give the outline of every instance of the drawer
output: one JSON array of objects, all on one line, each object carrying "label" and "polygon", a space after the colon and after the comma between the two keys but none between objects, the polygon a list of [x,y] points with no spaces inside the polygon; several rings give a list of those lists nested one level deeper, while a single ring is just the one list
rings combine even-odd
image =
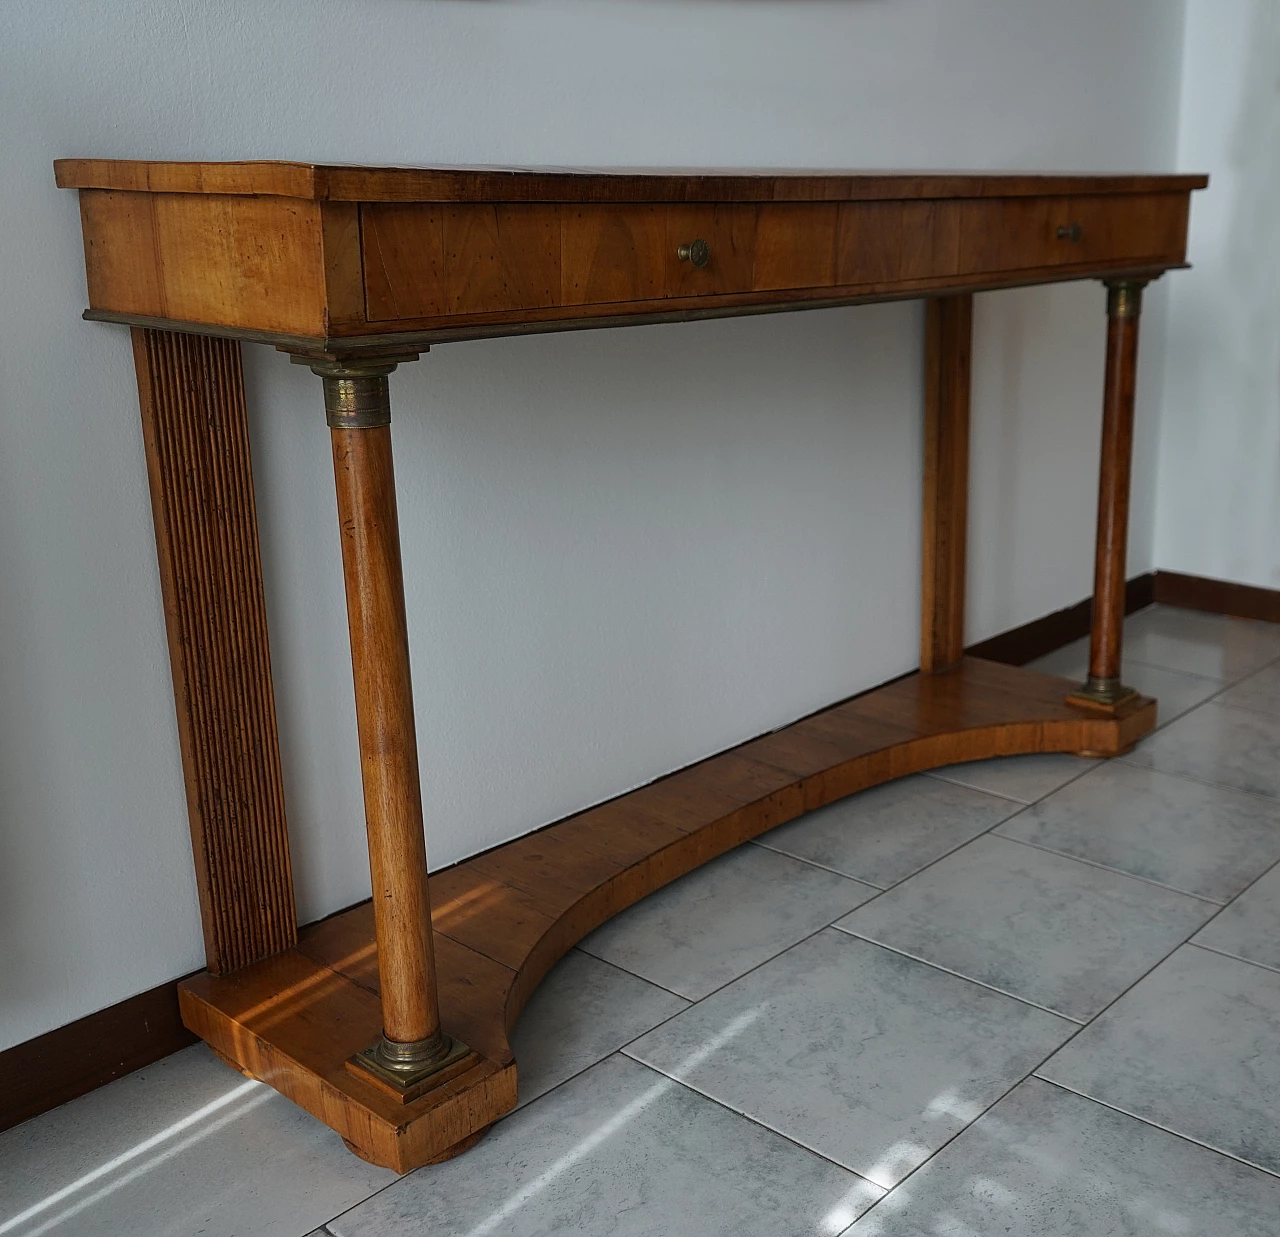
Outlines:
[{"label": "drawer", "polygon": [[361,207],[361,239],[367,319],[381,321],[552,307],[560,304],[560,207],[552,204],[378,204]]},{"label": "drawer", "polygon": [[[756,206],[729,203],[725,205],[669,205],[665,207],[664,296],[685,297],[737,293],[752,290],[757,218]],[[679,249],[698,240],[706,242],[710,253],[706,265],[700,268],[678,257]]]},{"label": "drawer", "polygon": [[1185,248],[1188,202],[1186,194],[1116,195],[964,202],[960,239],[960,273],[998,272],[1075,265],[1100,265],[1122,261],[1140,263],[1147,259],[1181,259]]},{"label": "drawer", "polygon": [[[838,207],[834,204],[790,204],[656,205],[652,207],[600,206],[565,209],[563,243],[564,303],[581,305],[665,298],[680,298],[831,286],[835,283],[835,244]],[[678,256],[680,249],[700,240],[707,245],[708,261],[701,268]]]},{"label": "drawer", "polygon": [[[1179,262],[1185,247],[1189,199],[1182,193],[1035,198],[904,200],[827,203],[566,205],[550,204],[366,204],[361,207],[361,243],[367,320],[377,322],[540,310],[562,306],[607,305],[833,287],[863,287],[1074,266]],[[679,249],[704,240],[710,257],[701,268],[677,257]]]}]

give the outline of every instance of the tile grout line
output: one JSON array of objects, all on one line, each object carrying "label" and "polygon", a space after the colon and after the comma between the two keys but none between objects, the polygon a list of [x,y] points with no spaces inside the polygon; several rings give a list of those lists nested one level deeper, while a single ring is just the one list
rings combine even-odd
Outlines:
[{"label": "tile grout line", "polygon": [[[797,861],[822,871],[847,878],[868,886],[880,893],[885,892],[894,886],[880,885],[860,877],[854,877],[833,867],[818,862],[803,856],[796,855],[769,845],[758,838],[754,838],[745,843]],[[803,816],[795,819],[801,820]],[[768,835],[764,834],[761,838]]]},{"label": "tile grout line", "polygon": [[[1041,1081],[1051,1083],[1051,1079],[1045,1078],[1038,1073],[1052,1058],[1062,1051],[1081,1034],[1088,1029],[1152,973],[1156,969],[1170,958],[1181,948],[1192,945],[1192,937],[1201,931],[1232,903],[1223,906],[1203,924],[1160,959],[1150,968],[1119,993],[1104,1007],[1083,1024],[1078,1026],[1062,1043],[1058,1045],[1025,1075],[1016,1082],[981,1113],[949,1139],[937,1148],[919,1165],[887,1192],[881,1199],[876,1201],[855,1223],[859,1221],[882,1203],[892,1193],[928,1164],[952,1142],[979,1121],[1002,1100],[1030,1078],[1035,1077]],[[1236,895],[1237,899],[1240,896],[1275,868],[1280,866],[1280,859],[1270,867]],[[1154,1128],[1165,1129],[1154,1122],[1148,1121],[1144,1118],[1132,1113],[1123,1114]],[[1250,1163],[1213,1148],[1206,1148],[1230,1159],[1234,1159],[1241,1163]],[[1075,1094],[1081,1094],[1083,1098],[1099,1103],[1104,1107],[1112,1107],[1090,1096],[1085,1096],[1081,1093]],[[1171,1130],[1166,1131],[1180,1137],[1186,1137]],[[1246,959],[1236,959],[1250,965]],[[1189,1138],[1185,1141],[1196,1142]],[[1195,948],[1205,948],[1200,945]],[[1071,1089],[1063,1087],[1064,1091]],[[1124,1111],[1117,1108],[1115,1111]],[[925,962],[924,965],[932,965]],[[850,1230],[846,1229],[845,1234]],[[977,982],[971,980],[967,982]],[[1233,897],[1232,902],[1236,901]]]},{"label": "tile grout line", "polygon": [[[911,959],[919,963],[957,978],[1011,999],[1020,1003],[1064,1019],[1078,1026],[1088,1025],[1079,1020],[1050,1009],[986,984],[969,976],[961,975],[937,964],[918,958],[877,941],[872,941],[846,929],[837,927],[838,921],[872,903],[884,894],[892,891],[906,882],[980,839],[992,834],[1000,827],[1069,785],[1094,772],[1104,765],[1096,765],[1082,771],[1057,787],[1029,803],[1022,803],[1016,800],[1009,800],[1002,796],[992,796],[1007,802],[1019,804],[1018,808],[1008,816],[994,823],[986,829],[963,842],[903,877],[898,881],[888,886],[882,888],[872,885],[868,882],[842,872],[838,872],[808,860],[782,852],[773,851],[823,871],[838,875],[877,890],[875,894],[849,911],[841,913],[829,922],[816,929],[812,932],[757,963],[745,971],[698,998],[688,998],[651,980],[646,977],[630,971],[616,963],[612,963],[616,968],[633,977],[642,979],[676,996],[691,1002],[685,1009],[677,1012],[627,1041],[616,1050],[621,1052],[632,1045],[639,1039],[662,1026],[668,1022],[707,1000],[770,962],[774,961],[793,949],[805,943],[829,928],[840,932],[855,939],[863,940],[870,944]],[[757,844],[755,839],[749,839],[747,843],[742,844]],[[584,950],[580,950],[594,958],[599,957]],[[962,786],[963,789],[976,790],[974,787]],[[1005,840],[1016,840],[1003,838],[1003,835],[996,835]],[[580,943],[573,948],[581,949]],[[990,794],[986,790],[978,793]],[[962,785],[958,783],[947,783],[953,785]],[[1069,859],[1074,857],[1068,856],[1061,856]],[[772,850],[769,846],[762,848]],[[1213,902],[1209,905],[1218,905]],[[1110,871],[1112,869],[1102,869]],[[1200,931],[1199,927],[1195,931]],[[573,1077],[578,1077],[577,1073]],[[1165,960],[1162,956],[1161,961]],[[1208,900],[1198,899],[1202,901]]]},{"label": "tile grout line", "polygon": [[1259,1171],[1273,1178],[1280,1179],[1280,1173],[1262,1166],[1152,1120],[1075,1089],[1054,1079],[1035,1074],[1037,1080],[1092,1103],[1175,1137],[1182,1141],[1206,1150],[1223,1158]]},{"label": "tile grout line", "polygon": [[1235,701],[1221,700],[1216,696],[1211,698],[1205,703],[1214,703],[1223,708],[1236,709],[1256,715],[1280,720],[1280,714],[1273,710]]},{"label": "tile grout line", "polygon": [[[1129,664],[1173,674],[1183,677],[1198,680],[1209,683],[1216,683],[1224,688],[1231,685],[1231,681],[1215,676],[1168,666],[1139,658],[1128,658],[1124,660]],[[1083,677],[1087,677],[1087,655],[1086,658],[1086,671]]]},{"label": "tile grout line", "polygon": [[1273,966],[1253,959],[1243,957],[1193,940],[1187,942],[1188,946],[1234,961],[1250,966],[1254,966],[1280,976],[1280,967]]},{"label": "tile grout line", "polygon": [[[775,953],[755,964],[752,967],[701,996],[696,998],[688,998],[646,977],[631,971],[617,963],[610,963],[618,969],[629,975],[645,980],[650,983],[686,1000],[690,1000],[692,1005],[696,1005],[718,993],[733,983],[758,969],[762,966],[780,957],[788,951],[809,940],[820,932],[833,927],[838,921],[854,911],[859,910],[875,901],[882,895],[891,891],[915,876],[954,854],[959,850],[991,832],[1001,825],[1006,823],[1034,804],[1021,804],[1014,812],[993,824],[986,829],[970,838],[943,854],[936,857],[889,886],[882,887],[875,885],[870,882],[824,866],[803,858],[784,852],[778,851],[759,843],[752,838],[732,849],[736,850],[745,845],[760,845],[764,849],[821,871],[842,877],[854,883],[860,884],[875,891],[871,896],[849,910],[842,912],[826,923],[792,943],[781,948]],[[598,955],[592,954],[587,950],[581,949],[581,942],[570,948],[576,948],[594,958],[598,958]],[[1090,769],[1077,776],[1083,776],[1094,771]],[[1018,803],[1014,800],[1003,800],[1007,802]],[[964,789],[974,789],[969,786]],[[1071,778],[1072,782],[1078,778]],[[1035,800],[1036,804],[1042,800]],[[1056,793],[1050,790],[1049,794]],[[1003,798],[1000,796],[993,796],[997,798]],[[1049,796],[1041,796],[1041,799]],[[647,1034],[647,1030],[641,1034]],[[629,1044],[635,1041],[633,1040],[627,1043]],[[734,853],[730,851],[725,854]],[[636,1039],[641,1037],[636,1035]]]},{"label": "tile grout line", "polygon": [[1083,1029],[1089,1020],[1072,1016],[1017,995],[973,977],[951,969],[939,963],[922,958],[903,949],[863,935],[850,929],[833,924],[832,928],[852,938],[882,949],[969,983],[993,993],[1061,1019]]},{"label": "tile grout line", "polygon": [[[1247,790],[1241,787],[1218,782],[1176,771],[1158,768],[1132,760],[1128,755],[1111,758],[1128,766],[1150,772],[1156,772],[1207,787],[1245,796],[1274,804],[1280,801],[1280,795],[1269,794],[1265,792]],[[1177,720],[1182,720],[1195,710],[1190,710]],[[1206,705],[1214,702],[1206,701]]]},{"label": "tile grout line", "polygon": [[[609,959],[603,958],[587,950],[581,948],[581,941],[570,947],[562,957],[555,965],[557,965],[572,953],[576,953],[589,958],[606,966],[622,975],[631,979],[635,979],[662,992],[675,997],[686,1002],[686,1008],[696,1002],[696,998],[689,998],[650,979],[630,971]],[[541,986],[541,982],[534,990],[534,996]],[[526,1009],[529,1002],[526,1002]],[[525,1011],[522,1009],[521,1014]]]},{"label": "tile grout line", "polygon": [[[1047,798],[1091,773],[1098,767],[1104,767],[1109,758],[1078,757],[1076,753],[1068,752],[1045,752],[1041,753],[1021,753],[1017,755],[1057,755],[1074,756],[1091,762],[1089,767],[1078,772],[1059,785],[1029,801],[1024,801],[963,782],[942,776],[936,769],[924,772],[926,775],[948,783],[984,793],[1019,805],[1018,811],[1012,815],[1037,805]],[[940,766],[940,768],[956,768],[972,762],[963,762],[959,765]],[[995,757],[994,759],[1010,759],[1010,757]]]},{"label": "tile grout line", "polygon": [[[928,1164],[958,1137],[972,1127],[1004,1099],[1030,1078],[1034,1077],[1045,1082],[1051,1081],[1040,1076],[1038,1071],[1086,1030],[1180,948],[1189,943],[1188,937],[1136,979],[1101,1010],[1084,1023],[1076,1025],[1076,1029],[1061,1043],[1056,1046],[1037,1064],[1021,1077],[986,1108],[954,1135],[938,1147],[918,1166],[868,1209],[864,1216],[877,1207],[892,1193]],[[1144,1120],[1133,1114],[1127,1114],[1138,1120]]]},{"label": "tile grout line", "polygon": [[735,1107],[719,1098],[701,1090],[693,1084],[669,1074],[657,1066],[632,1056],[620,1048],[609,1056],[620,1056],[724,1110],[816,1157],[886,1193],[893,1187],[883,1187],[846,1165],[766,1123],[761,1119]]},{"label": "tile grout line", "polygon": [[1034,849],[1042,853],[1069,860],[1115,875],[1141,882],[1155,888],[1193,899],[1221,909],[1227,903],[1118,868],[1063,851],[1058,850],[1024,839],[996,833],[998,838]]}]

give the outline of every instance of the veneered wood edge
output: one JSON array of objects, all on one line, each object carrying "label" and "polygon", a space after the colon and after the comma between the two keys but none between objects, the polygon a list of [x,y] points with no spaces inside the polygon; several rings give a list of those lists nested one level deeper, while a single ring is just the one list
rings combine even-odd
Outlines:
[{"label": "veneered wood edge", "polygon": [[1189,609],[1253,620],[1280,623],[1280,590],[1160,570],[1154,576],[1154,600],[1159,603]]},{"label": "veneered wood edge", "polygon": [[[345,203],[325,204],[280,197],[148,193],[90,189],[81,191],[79,200],[90,312],[124,316],[133,325],[245,339],[257,332],[313,338],[328,331],[364,328],[363,290],[355,288],[359,260],[357,208]],[[209,329],[195,330],[156,323],[199,323]]]},{"label": "veneered wood edge", "polygon": [[[635,799],[644,818],[644,798],[683,778],[684,792],[713,805],[709,820],[680,826],[652,852],[610,867],[606,853],[572,831],[592,810],[460,864],[514,895],[557,899],[548,926],[531,936],[521,964],[510,968],[458,937],[458,930],[436,933],[444,1025],[473,1045],[483,1042],[492,1073],[447,1081],[448,1112],[429,1096],[401,1109],[340,1069],[343,1060],[378,1027],[372,920],[365,909],[367,945],[353,950],[340,917],[328,926],[340,946],[331,970],[325,949],[303,940],[297,949],[221,979],[203,974],[182,984],[181,1000],[186,1023],[236,1064],[289,1096],[355,1144],[362,1157],[402,1172],[433,1159],[510,1110],[516,1100],[508,1037],[519,1012],[549,968],[589,931],[671,880],[789,819],[871,785],[945,764],[1020,753],[1085,750],[1118,755],[1155,726],[1156,702],[1140,696],[1109,718],[1072,710],[1061,701],[1073,684],[1052,677],[968,658],[943,675],[913,675],[701,763],[605,806],[616,811]],[[281,1045],[307,1017],[328,1029],[337,1021],[350,1033],[307,1064]],[[332,1001],[338,988],[360,1017],[313,1016],[308,1005]],[[801,731],[808,754],[786,756],[788,734]],[[555,865],[567,855],[580,856],[579,868],[566,876]],[[296,965],[302,973],[274,984],[273,972]],[[509,976],[505,1000],[494,989],[494,976]],[[464,1120],[457,1116],[463,1092],[472,1098]],[[842,746],[857,753],[840,760]]]},{"label": "veneered wood edge", "polygon": [[1208,176],[1195,174],[1103,174],[804,171],[633,171],[470,168],[418,168],[323,165],[278,161],[180,162],[65,158],[54,162],[56,184],[63,188],[298,197],[316,201],[531,202],[732,202],[865,200],[1190,191],[1206,187]]}]

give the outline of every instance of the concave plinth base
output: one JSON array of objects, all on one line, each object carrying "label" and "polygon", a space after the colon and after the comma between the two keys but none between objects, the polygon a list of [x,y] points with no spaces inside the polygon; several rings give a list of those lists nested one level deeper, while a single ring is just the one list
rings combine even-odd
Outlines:
[{"label": "concave plinth base", "polygon": [[179,987],[184,1023],[236,1066],[271,1085],[337,1131],[364,1159],[401,1172],[448,1157],[516,1104],[516,1069],[507,1037],[522,1007],[551,966],[585,934],[652,891],[778,824],[877,783],[950,763],[1021,753],[1066,752],[1118,755],[1155,726],[1156,702],[1137,696],[1107,715],[1070,706],[1065,699],[1076,683],[975,658],[941,675],[911,675],[430,877],[443,1029],[475,1049],[478,1063],[409,1104],[399,1103],[345,1068],[346,1059],[378,1039],[381,1023],[372,911],[368,903],[302,931],[297,947],[222,977],[200,974]]}]

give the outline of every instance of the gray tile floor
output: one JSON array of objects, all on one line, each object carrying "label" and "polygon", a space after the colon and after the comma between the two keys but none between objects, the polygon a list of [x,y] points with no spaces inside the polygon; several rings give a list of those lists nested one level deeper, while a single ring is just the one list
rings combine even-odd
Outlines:
[{"label": "gray tile floor", "polygon": [[[522,1105],[466,1156],[398,1179],[352,1158],[332,1133],[284,1100],[193,1048],[0,1136],[0,1235],[422,1237],[557,1234],[909,1237],[1205,1237],[1273,1237],[1280,1232],[1280,652],[1280,628],[1155,607],[1128,620],[1126,678],[1162,699],[1161,729],[1120,762],[1030,756],[979,762],[873,789],[778,829],[654,895],[581,943],[544,982],[516,1029]],[[1047,671],[1083,675],[1083,643],[1043,659]]]}]

